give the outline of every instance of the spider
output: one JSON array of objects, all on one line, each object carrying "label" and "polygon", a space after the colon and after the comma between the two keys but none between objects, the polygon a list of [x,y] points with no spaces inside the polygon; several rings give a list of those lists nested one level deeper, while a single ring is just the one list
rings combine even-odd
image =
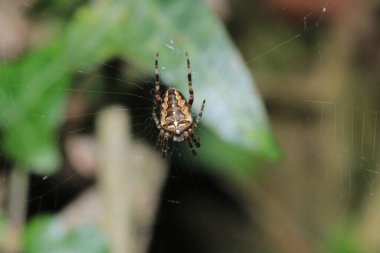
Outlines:
[{"label": "spider", "polygon": [[[186,56],[188,72],[188,80],[190,97],[188,103],[183,95],[177,88],[170,88],[166,90],[162,99],[160,95],[160,85],[158,69],[158,53],[157,51],[155,61],[155,98],[152,115],[159,133],[156,146],[162,153],[162,157],[167,156],[168,148],[168,143],[170,139],[177,142],[186,141],[193,155],[196,155],[196,148],[200,146],[199,138],[195,136],[194,131],[197,127],[202,116],[206,100],[203,100],[202,107],[197,117],[194,122],[193,120],[191,108],[194,100],[194,95],[192,85],[192,80],[189,57],[186,51]],[[157,115],[157,106],[160,106],[160,120]],[[195,145],[195,148],[192,143],[192,141]]]}]

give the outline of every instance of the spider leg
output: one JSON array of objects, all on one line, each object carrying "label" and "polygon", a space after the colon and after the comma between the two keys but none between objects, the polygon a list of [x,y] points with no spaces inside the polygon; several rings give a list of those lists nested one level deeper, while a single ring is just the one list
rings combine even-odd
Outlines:
[{"label": "spider leg", "polygon": [[165,133],[161,126],[157,117],[157,112],[156,114],[157,106],[156,108],[156,103],[155,101],[153,108],[153,110],[152,115],[156,126],[159,131],[160,131],[158,136],[157,139],[156,143],[156,147],[159,151],[163,152],[163,148],[164,144],[163,140],[164,138],[164,133]]},{"label": "spider leg", "polygon": [[199,113],[196,119],[194,124],[193,125],[193,129],[196,129],[202,116],[206,100],[203,100],[203,101],[200,112]]},{"label": "spider leg", "polygon": [[165,154],[165,146],[165,142],[164,137],[165,139],[165,133],[161,126],[157,116],[157,106],[162,104],[162,100],[160,94],[160,85],[158,67],[158,52],[156,53],[155,64],[155,100],[153,106],[152,114],[155,124],[157,128],[160,132],[158,138],[157,137],[156,147],[158,150],[162,152],[162,155],[164,158]]},{"label": "spider leg", "polygon": [[201,146],[200,143],[199,137],[197,138],[194,133],[192,129],[191,128],[187,130],[191,138],[195,145],[199,148]]},{"label": "spider leg", "polygon": [[155,61],[155,95],[156,105],[158,104],[159,106],[162,102],[162,100],[160,96],[160,83],[159,79],[158,64],[158,58],[159,54],[157,51]]},{"label": "spider leg", "polygon": [[193,103],[194,97],[193,89],[192,84],[192,77],[191,73],[190,62],[187,50],[186,52],[186,56],[188,71],[188,77],[189,91],[190,95],[188,103],[189,107],[190,108],[191,108]]},{"label": "spider leg", "polygon": [[163,141],[161,152],[162,152],[161,157],[163,158],[167,157],[167,153],[168,151],[167,147],[167,143]]},{"label": "spider leg", "polygon": [[168,143],[170,136],[169,132],[164,132],[162,129],[161,131],[163,139],[162,137],[161,139],[162,143],[161,147],[162,155],[163,158],[168,156],[168,147],[169,147]]},{"label": "spider leg", "polygon": [[154,104],[152,114],[155,124],[158,130],[161,130],[162,129],[157,116],[157,106],[155,101]]},{"label": "spider leg", "polygon": [[167,143],[165,139],[165,136],[166,132],[162,129],[161,129],[157,138],[156,145],[157,150],[161,151],[162,157],[165,157],[167,152]]},{"label": "spider leg", "polygon": [[162,147],[163,131],[164,130],[160,130],[160,132],[158,136],[157,137],[156,146],[157,150],[161,151]]},{"label": "spider leg", "polygon": [[183,134],[186,141],[189,147],[192,152],[192,153],[195,157],[196,153],[196,148],[194,147],[193,146],[191,142],[191,138],[188,132],[186,130]]}]

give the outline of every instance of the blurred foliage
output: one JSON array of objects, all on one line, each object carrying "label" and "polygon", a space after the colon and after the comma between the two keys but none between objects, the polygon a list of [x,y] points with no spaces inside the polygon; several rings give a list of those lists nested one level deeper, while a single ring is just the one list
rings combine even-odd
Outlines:
[{"label": "blurred foliage", "polygon": [[43,252],[56,253],[62,253],[66,252],[75,253],[105,253],[109,252],[107,245],[103,237],[96,228],[88,226],[84,226],[73,230],[69,230],[64,222],[52,216],[41,216],[36,218],[30,222],[26,229],[24,239],[24,252],[29,253],[39,253]]},{"label": "blurred foliage", "polygon": [[354,237],[356,227],[351,224],[349,226],[349,222],[345,222],[343,227],[340,228],[334,231],[333,232],[329,237],[324,245],[323,249],[319,252],[323,252],[346,253],[363,253],[367,252],[359,247],[359,246],[355,244],[356,241]]},{"label": "blurred foliage", "polygon": [[3,83],[0,87],[0,92],[2,99],[0,99],[0,125],[4,133],[3,140],[3,146],[9,155],[24,166],[32,166],[36,172],[43,174],[52,172],[58,166],[59,158],[59,154],[57,150],[55,132],[63,116],[63,105],[65,100],[70,78],[69,73],[61,66],[65,66],[63,57],[61,56],[62,48],[58,43],[53,43],[52,45],[34,50],[26,55],[18,61],[6,64],[4,68],[0,68],[0,79]]},{"label": "blurred foliage", "polygon": [[4,215],[1,211],[0,209],[0,244],[1,246],[4,242],[2,238],[5,238],[6,226],[6,220]]},{"label": "blurred foliage", "polygon": [[[1,124],[4,134],[4,148],[14,160],[40,174],[53,173],[59,162],[54,132],[63,119],[62,107],[66,98],[71,78],[75,70],[93,71],[109,59],[116,56],[125,58],[143,70],[153,74],[154,55],[157,50],[161,52],[160,63],[167,68],[161,74],[163,81],[179,88],[184,91],[188,89],[184,76],[185,65],[184,50],[189,51],[192,63],[196,96],[195,113],[199,111],[201,99],[205,98],[207,102],[202,122],[211,134],[201,134],[203,147],[199,155],[200,159],[226,168],[226,172],[233,173],[252,169],[252,164],[257,164],[257,158],[278,158],[278,151],[270,132],[261,100],[254,88],[254,83],[240,55],[229,38],[220,22],[201,0],[193,1],[130,1],[114,0],[93,2],[81,5],[74,10],[69,5],[63,4],[68,9],[62,10],[62,2],[58,1],[37,9],[36,13],[51,9],[58,10],[51,13],[62,13],[73,12],[71,18],[64,22],[58,27],[53,42],[48,42],[41,48],[33,49],[16,62],[6,63],[0,71],[0,93],[2,98],[0,106]],[[240,161],[234,160],[238,152]],[[176,42],[175,48],[169,45]],[[213,143],[220,143],[217,147]]]}]

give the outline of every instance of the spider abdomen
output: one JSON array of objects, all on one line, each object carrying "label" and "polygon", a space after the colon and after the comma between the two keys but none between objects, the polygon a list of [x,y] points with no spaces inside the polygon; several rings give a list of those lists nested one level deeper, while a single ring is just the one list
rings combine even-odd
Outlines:
[{"label": "spider abdomen", "polygon": [[[191,111],[189,105],[181,92],[174,88],[170,88],[165,92],[163,102],[161,106],[161,118],[160,122],[162,127],[169,132],[175,135],[180,135],[187,129],[192,126],[193,121]],[[173,138],[177,141],[180,141],[184,138]]]},{"label": "spider abdomen", "polygon": [[[194,99],[194,95],[192,85],[190,62],[187,51],[186,56],[188,70],[189,100],[187,101],[181,92],[174,88],[169,88],[164,94],[162,98],[160,94],[160,84],[158,66],[158,52],[156,52],[155,69],[154,73],[155,77],[155,100],[153,105],[152,116],[156,126],[159,131],[159,134],[157,138],[157,148],[162,152],[162,156],[165,157],[168,155],[169,145],[169,141],[172,140],[177,142],[186,141],[193,155],[196,155],[196,151],[201,145],[199,140],[196,136],[194,132],[198,125],[202,115],[206,101],[203,100],[200,112],[194,121],[193,121],[191,109]],[[158,118],[158,111],[161,113]],[[160,106],[160,110],[156,107]]]}]

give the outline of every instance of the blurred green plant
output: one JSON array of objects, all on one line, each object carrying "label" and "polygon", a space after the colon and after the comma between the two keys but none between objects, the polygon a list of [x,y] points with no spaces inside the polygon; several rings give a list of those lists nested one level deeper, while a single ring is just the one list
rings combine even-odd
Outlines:
[{"label": "blurred green plant", "polygon": [[[226,173],[238,175],[256,168],[259,159],[276,159],[280,154],[270,132],[261,99],[254,87],[254,83],[242,58],[228,36],[222,24],[201,0],[193,1],[184,1],[162,0],[156,1],[120,0],[88,2],[75,9],[68,7],[66,11],[58,11],[54,13],[66,13],[72,11],[67,21],[62,17],[57,16],[61,23],[52,42],[47,42],[42,48],[34,49],[15,62],[3,64],[0,70],[0,95],[0,125],[4,134],[4,148],[11,158],[34,172],[45,174],[53,173],[59,162],[55,132],[63,118],[62,110],[69,88],[71,78],[75,70],[93,71],[109,59],[116,56],[127,59],[142,70],[153,74],[153,61],[156,50],[162,52],[160,62],[166,68],[161,74],[162,81],[187,91],[184,72],[184,50],[189,51],[194,75],[195,103],[195,114],[200,108],[200,102],[204,97],[207,101],[202,123],[205,129],[200,133],[203,145],[202,150],[197,158],[199,162],[222,167]],[[50,4],[54,10],[62,8],[62,3],[58,2]]]},{"label": "blurred green plant", "polygon": [[369,251],[362,249],[357,245],[357,241],[355,239],[355,233],[356,227],[348,221],[343,226],[336,229],[329,235],[320,252],[324,252],[345,253],[365,253]]},{"label": "blurred green plant", "polygon": [[8,63],[0,68],[0,79],[2,83],[0,87],[0,126],[3,132],[3,147],[14,160],[20,163],[20,167],[33,168],[34,172],[45,174],[52,173],[58,165],[59,159],[59,154],[57,150],[55,132],[63,116],[63,107],[71,75],[68,71],[62,68],[64,60],[61,54],[62,50],[62,46],[58,43],[52,43],[50,46],[37,49],[28,53],[21,59],[15,62]]},{"label": "blurred green plant", "polygon": [[102,235],[95,227],[85,226],[75,229],[69,230],[64,222],[52,216],[41,216],[36,218],[30,222],[25,231],[24,240],[24,252],[29,253],[39,253],[43,252],[56,253],[63,253],[67,252],[74,253],[105,253],[109,252],[107,244]]},{"label": "blurred green plant", "polygon": [[6,224],[6,220],[4,215],[1,209],[0,212],[0,245],[3,245],[4,242],[3,238],[5,238]]}]

